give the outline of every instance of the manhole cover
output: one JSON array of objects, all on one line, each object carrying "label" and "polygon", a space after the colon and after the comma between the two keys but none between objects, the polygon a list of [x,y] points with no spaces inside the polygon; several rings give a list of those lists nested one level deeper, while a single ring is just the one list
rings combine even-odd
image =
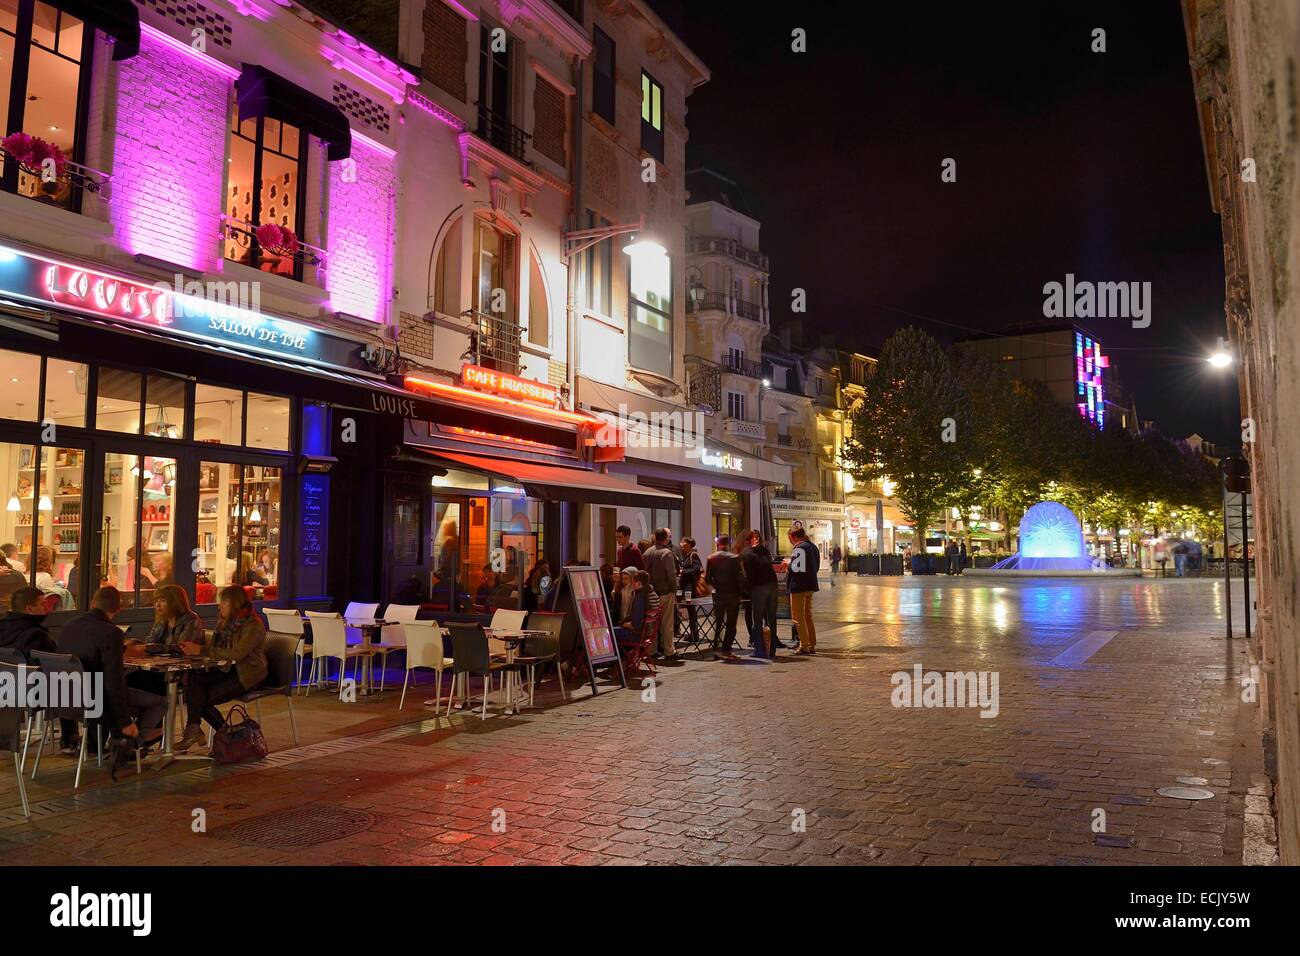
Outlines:
[{"label": "manhole cover", "polygon": [[1208,782],[1207,778],[1196,776],[1180,776],[1175,779],[1179,783],[1196,787],[1205,786]]},{"label": "manhole cover", "polygon": [[1164,787],[1156,791],[1159,795],[1176,799],[1193,800],[1206,800],[1214,797],[1214,793],[1210,790],[1194,787]]},{"label": "manhole cover", "polygon": [[379,815],[363,811],[324,805],[308,805],[303,807],[274,812],[215,829],[211,834],[215,838],[263,848],[288,848],[309,846],[346,838],[368,830],[380,819]]}]

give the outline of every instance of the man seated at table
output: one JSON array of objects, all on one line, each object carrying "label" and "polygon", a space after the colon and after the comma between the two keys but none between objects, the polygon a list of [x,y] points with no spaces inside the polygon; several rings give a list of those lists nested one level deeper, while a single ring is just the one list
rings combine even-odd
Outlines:
[{"label": "man seated at table", "polygon": [[215,732],[223,727],[226,720],[215,705],[239,699],[265,682],[268,671],[265,649],[266,633],[260,618],[254,610],[243,587],[229,586],[219,593],[219,619],[211,637],[203,642],[187,641],[181,645],[185,654],[209,656],[231,662],[232,666],[218,670],[196,671],[190,674],[186,690],[187,723],[184,735],[175,748],[177,752],[184,752],[204,740],[201,721],[206,720]]},{"label": "man seated at table", "polygon": [[[122,609],[121,593],[116,587],[106,586],[96,591],[92,597],[89,611],[72,619],[59,630],[57,640],[58,652],[79,658],[86,673],[103,675],[103,722],[110,732],[146,744],[159,740],[163,732],[162,724],[166,711],[166,700],[159,695],[126,686],[124,663],[124,641],[122,631],[112,622]],[[66,723],[63,745],[65,753],[71,744]]]},{"label": "man seated at table", "polygon": [[44,593],[37,588],[28,586],[14,591],[9,600],[9,612],[0,618],[0,647],[16,650],[30,664],[32,651],[55,652],[56,646],[43,622],[48,613],[44,606]]}]

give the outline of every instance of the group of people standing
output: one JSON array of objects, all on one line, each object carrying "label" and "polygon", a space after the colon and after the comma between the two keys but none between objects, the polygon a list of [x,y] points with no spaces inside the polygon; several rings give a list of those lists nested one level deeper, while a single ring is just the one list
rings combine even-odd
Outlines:
[{"label": "group of people standing", "polygon": [[[652,538],[636,544],[627,525],[617,527],[617,565],[606,564],[601,571],[620,641],[639,641],[647,614],[659,608],[656,660],[672,661],[677,657],[676,640],[678,598],[713,597],[714,638],[706,660],[732,660],[740,611],[743,605],[750,646],[757,657],[776,658],[777,636],[778,566],[757,530],[748,531],[734,540],[727,534],[717,536],[714,551],[702,559],[693,537],[682,537],[674,549],[669,528],[658,529]],[[791,611],[799,641],[798,655],[816,654],[816,632],[812,617],[812,595],[818,590],[817,575],[820,568],[820,552],[801,527],[787,535],[793,550],[785,566],[791,599]]]}]

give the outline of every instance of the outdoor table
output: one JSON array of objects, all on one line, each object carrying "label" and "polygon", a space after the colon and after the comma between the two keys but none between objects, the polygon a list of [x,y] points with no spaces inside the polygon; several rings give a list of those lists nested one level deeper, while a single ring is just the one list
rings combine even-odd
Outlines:
[{"label": "outdoor table", "polygon": [[713,610],[713,601],[711,597],[679,599],[676,605],[676,610],[679,620],[685,619],[689,624],[689,636],[684,643],[692,650],[698,649],[701,645],[712,646],[716,635],[716,628]]},{"label": "outdoor table", "polygon": [[178,654],[151,655],[129,656],[124,658],[124,666],[129,671],[142,671],[162,674],[166,682],[166,698],[167,710],[164,726],[162,754],[169,757],[185,759],[184,755],[173,755],[173,739],[179,683],[184,675],[193,671],[202,671],[230,667],[234,660],[203,655],[193,656]]},{"label": "outdoor table", "polygon": [[[381,631],[383,627],[397,622],[374,618],[345,618],[345,624],[360,631],[362,635],[362,648],[369,652],[373,642],[373,636],[376,631]],[[362,657],[363,677],[359,690],[363,694],[369,694],[373,692],[372,677],[373,653],[367,653]]]},{"label": "outdoor table", "polygon": [[[536,629],[499,629],[485,628],[486,633],[492,638],[502,641],[506,646],[506,664],[513,664],[519,645],[530,636],[546,636],[549,632]],[[517,674],[512,670],[506,670],[505,675],[506,685],[506,710],[517,713],[522,705],[515,706],[514,688]]]}]

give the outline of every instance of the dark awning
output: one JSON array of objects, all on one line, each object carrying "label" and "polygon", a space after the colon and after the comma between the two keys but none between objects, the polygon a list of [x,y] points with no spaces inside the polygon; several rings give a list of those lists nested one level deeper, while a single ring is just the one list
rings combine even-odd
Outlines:
[{"label": "dark awning", "polygon": [[115,39],[112,60],[119,61],[138,55],[140,42],[140,26],[137,8],[131,0],[48,0],[53,6],[91,25]]},{"label": "dark awning", "polygon": [[328,159],[333,162],[350,156],[351,136],[348,120],[338,107],[261,66],[243,64],[241,73],[235,84],[240,122],[252,118],[269,117],[292,125],[328,143]]},{"label": "dark awning", "polygon": [[493,475],[523,486],[529,498],[546,501],[564,501],[594,504],[658,508],[681,508],[682,497],[599,472],[517,459],[506,460],[423,448],[417,449],[438,458]]}]

